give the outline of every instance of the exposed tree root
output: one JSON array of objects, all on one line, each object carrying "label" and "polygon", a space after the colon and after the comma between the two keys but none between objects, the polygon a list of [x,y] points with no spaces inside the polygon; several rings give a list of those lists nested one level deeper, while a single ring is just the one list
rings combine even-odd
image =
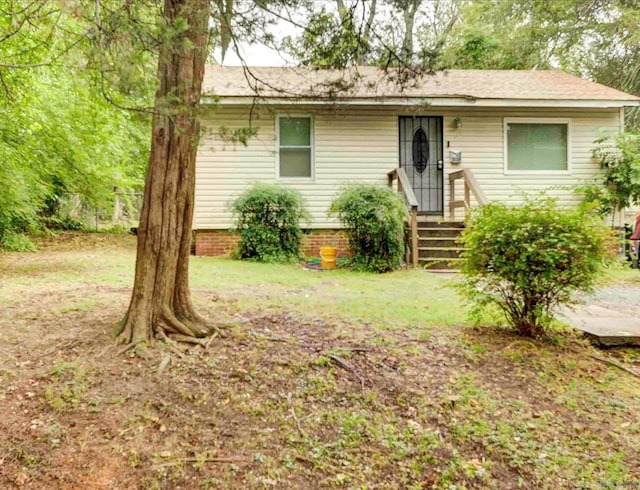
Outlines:
[{"label": "exposed tree root", "polygon": [[171,350],[178,355],[179,359],[184,357],[184,353],[178,348],[176,343],[167,336],[163,330],[158,330],[156,334],[157,337],[165,342],[169,348]]},{"label": "exposed tree root", "polygon": [[74,339],[70,341],[61,345],[57,345],[38,356],[34,358],[37,359],[48,356],[61,350],[65,349],[69,349],[74,347],[81,342],[77,339]]},{"label": "exposed tree root", "polygon": [[[594,355],[594,354],[587,353],[586,355],[591,358],[597,361],[609,366],[614,367],[636,378],[640,378],[640,374],[635,371],[628,368],[612,360]],[[573,348],[568,349],[578,355],[584,355],[583,351]]]},{"label": "exposed tree root", "polygon": [[364,380],[356,371],[356,370],[341,358],[338,355],[328,354],[327,357],[336,364],[343,369],[353,374],[354,376],[360,383],[362,394],[364,394],[365,390],[365,384]]},{"label": "exposed tree root", "polygon": [[163,372],[171,362],[171,356],[167,353],[163,358],[161,362],[159,364],[156,373],[159,375],[163,373]]},{"label": "exposed tree root", "polygon": [[203,334],[198,337],[206,337],[214,332],[222,338],[226,337],[223,330],[230,328],[233,325],[229,324],[215,323],[209,321],[194,311],[193,311],[188,315],[179,315],[182,321],[196,328]]},{"label": "exposed tree root", "polygon": [[118,345],[130,346],[117,354],[121,354],[138,344],[149,340],[149,335],[147,335],[145,330],[140,328],[136,329],[134,324],[148,324],[148,320],[144,312],[138,312],[139,314],[135,317],[133,317],[130,309],[122,320],[114,326],[114,333],[116,336],[116,341]]},{"label": "exposed tree root", "polygon": [[160,315],[157,315],[156,323],[156,330],[159,326],[167,335],[172,334],[182,335],[186,337],[195,338],[205,337],[209,332],[201,326],[192,323],[185,320],[180,320],[174,313],[170,311],[168,307],[165,307]]},{"label": "exposed tree root", "polygon": [[593,359],[610,366],[614,367],[635,377],[640,379],[640,374],[627,368],[620,364],[608,359],[589,354],[589,357],[593,358]]},{"label": "exposed tree root", "polygon": [[139,342],[135,347],[135,355],[143,359],[147,360],[151,359],[151,356],[147,348],[147,343],[148,342],[144,341],[143,342]]},{"label": "exposed tree root", "polygon": [[144,341],[140,340],[136,342],[131,342],[124,345],[124,347],[120,349],[116,352],[116,356],[119,356],[127,352],[132,349],[137,348],[135,347]]},{"label": "exposed tree root", "polygon": [[[162,326],[167,334],[175,334],[197,339],[207,337],[214,333],[223,338],[225,337],[223,330],[230,328],[232,324],[213,323],[207,320],[203,317],[192,310],[186,315],[184,311],[174,314],[167,309],[164,310],[160,322]],[[188,341],[184,339],[178,339],[182,341]]]},{"label": "exposed tree root", "polygon": [[214,332],[209,338],[205,344],[204,346],[205,350],[208,349],[213,340],[219,336],[220,335],[216,332]]},{"label": "exposed tree root", "polygon": [[119,338],[123,332],[125,328],[126,321],[128,316],[126,316],[112,326],[112,333],[114,337]]},{"label": "exposed tree root", "polygon": [[148,338],[154,338],[164,341],[172,351],[182,357],[183,353],[177,346],[176,342],[199,345],[207,349],[215,337],[224,337],[222,329],[232,325],[212,324],[196,313],[192,307],[186,308],[180,308],[180,314],[174,312],[167,306],[154,313],[141,309],[137,309],[137,314],[132,314],[131,309],[122,320],[115,325],[113,330],[117,337],[117,343],[124,346],[116,353],[119,355],[129,351],[134,348],[139,356],[146,359],[150,357],[146,347]]},{"label": "exposed tree root", "polygon": [[169,337],[174,341],[186,343],[198,345],[205,347],[207,343],[207,340],[203,338],[198,338],[187,336],[180,334],[171,334]]}]

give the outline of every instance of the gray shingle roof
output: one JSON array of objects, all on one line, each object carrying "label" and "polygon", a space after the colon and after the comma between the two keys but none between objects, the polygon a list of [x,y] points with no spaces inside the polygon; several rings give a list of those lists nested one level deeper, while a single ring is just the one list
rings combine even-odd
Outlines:
[{"label": "gray shingle roof", "polygon": [[275,67],[231,67],[207,66],[203,87],[203,94],[223,97],[252,97],[256,94],[268,98],[303,98],[322,97],[334,99],[411,98],[432,97],[486,99],[604,101],[629,101],[635,106],[640,98],[603,85],[570,75],[560,70],[448,70],[429,75],[411,76],[404,82],[399,82],[397,73],[392,71],[388,74],[375,67],[354,67],[341,70],[320,70],[309,68]]}]

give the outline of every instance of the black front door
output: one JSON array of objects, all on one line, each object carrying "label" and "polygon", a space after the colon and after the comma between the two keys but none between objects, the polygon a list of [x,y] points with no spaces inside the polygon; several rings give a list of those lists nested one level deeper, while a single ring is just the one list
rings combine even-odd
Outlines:
[{"label": "black front door", "polygon": [[400,116],[399,121],[399,159],[400,167],[404,168],[412,187],[418,202],[418,211],[424,214],[443,214],[443,118],[439,116]]}]

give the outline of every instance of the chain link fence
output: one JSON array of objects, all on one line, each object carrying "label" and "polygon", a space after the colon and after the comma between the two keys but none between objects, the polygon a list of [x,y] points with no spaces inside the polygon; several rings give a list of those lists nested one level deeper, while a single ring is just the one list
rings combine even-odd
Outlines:
[{"label": "chain link fence", "polygon": [[138,226],[143,197],[143,193],[128,192],[114,192],[112,197],[107,204],[98,207],[80,195],[74,194],[58,197],[57,215],[71,222],[75,222],[84,227],[97,230],[116,227],[129,228]]}]

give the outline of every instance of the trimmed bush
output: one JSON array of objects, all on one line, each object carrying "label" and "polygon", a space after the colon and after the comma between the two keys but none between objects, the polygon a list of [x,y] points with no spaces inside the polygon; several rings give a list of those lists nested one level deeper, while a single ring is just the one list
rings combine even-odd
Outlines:
[{"label": "trimmed bush", "polygon": [[465,249],[462,270],[464,275],[463,292],[474,307],[471,312],[480,313],[485,306],[494,305],[503,313],[507,323],[523,336],[542,336],[552,320],[554,307],[575,303],[575,291],[590,291],[606,254],[605,240],[608,232],[601,221],[576,209],[560,209],[553,199],[529,200],[520,207],[509,207],[499,203],[493,203],[473,211],[460,240]]},{"label": "trimmed bush", "polygon": [[329,215],[336,215],[344,227],[347,235],[352,255],[350,259],[350,264],[353,269],[381,273],[393,270],[402,265],[405,250],[404,245],[404,220],[407,215],[407,211],[402,199],[394,192],[390,188],[370,185],[355,185],[344,188],[333,201],[329,209]]},{"label": "trimmed bush", "polygon": [[293,189],[274,184],[256,183],[234,200],[231,206],[236,220],[235,229],[240,235],[240,240],[236,254],[237,258],[272,263],[288,263],[298,261],[301,256],[302,231],[300,227],[300,221],[308,221],[309,216],[304,207],[301,195]]}]

